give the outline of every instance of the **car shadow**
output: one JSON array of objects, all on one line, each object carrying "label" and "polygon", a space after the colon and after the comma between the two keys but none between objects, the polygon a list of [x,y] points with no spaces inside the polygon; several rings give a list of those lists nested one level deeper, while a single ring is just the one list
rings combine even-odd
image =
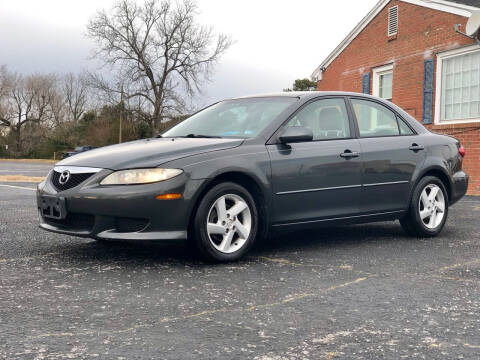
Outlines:
[{"label": "car shadow", "polygon": [[298,231],[294,232],[292,231],[280,234],[274,234],[255,247],[254,252],[260,254],[268,252],[272,252],[305,251],[326,248],[337,248],[348,247],[354,244],[391,241],[400,239],[409,239],[397,222],[389,222],[387,223],[381,223],[357,225],[352,225],[332,227],[321,227]]},{"label": "car shadow", "polygon": [[[273,234],[256,245],[242,262],[248,262],[255,258],[267,255],[280,257],[289,252],[314,252],[322,249],[335,248],[345,248],[366,243],[404,240],[409,241],[416,241],[416,239],[407,237],[397,222],[344,226],[340,227],[323,227],[315,229],[292,231],[280,234]],[[185,241],[169,241],[165,242],[145,241],[129,241],[101,242],[88,240],[84,242],[71,243],[65,242],[58,246],[59,255],[64,261],[73,262],[111,262],[142,266],[154,264],[168,264],[180,266],[184,265],[193,266],[207,266],[212,264],[201,260],[187,245]]]}]

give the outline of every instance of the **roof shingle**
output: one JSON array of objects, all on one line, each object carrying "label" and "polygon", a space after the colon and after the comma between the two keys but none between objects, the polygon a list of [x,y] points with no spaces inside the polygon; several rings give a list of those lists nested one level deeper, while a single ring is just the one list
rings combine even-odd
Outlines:
[{"label": "roof shingle", "polygon": [[480,8],[480,0],[446,0],[448,1],[460,4],[476,7]]}]

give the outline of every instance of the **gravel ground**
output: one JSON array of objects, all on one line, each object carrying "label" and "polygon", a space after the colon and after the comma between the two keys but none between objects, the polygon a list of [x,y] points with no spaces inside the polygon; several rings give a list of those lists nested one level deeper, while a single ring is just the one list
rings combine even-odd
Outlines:
[{"label": "gravel ground", "polygon": [[480,198],[467,197],[453,207],[446,227],[439,237],[432,239],[414,239],[405,236],[397,222],[319,229],[272,238],[258,245],[246,259],[237,263],[221,265],[204,264],[188,254],[183,243],[119,243],[103,245],[94,241],[53,234],[38,229],[34,198],[34,184],[11,183],[11,187],[0,186],[0,359],[153,359],[391,359],[408,358],[431,359],[480,359]]}]

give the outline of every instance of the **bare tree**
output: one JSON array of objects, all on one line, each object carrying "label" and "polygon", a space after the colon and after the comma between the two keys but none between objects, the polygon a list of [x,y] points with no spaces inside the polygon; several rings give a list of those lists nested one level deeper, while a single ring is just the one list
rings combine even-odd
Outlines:
[{"label": "bare tree", "polygon": [[87,108],[88,98],[88,88],[86,76],[85,74],[80,74],[76,75],[72,73],[68,73],[63,78],[63,84],[62,88],[65,99],[64,99],[67,112],[68,120],[72,121],[77,122],[85,112]]},{"label": "bare tree", "polygon": [[[12,83],[12,76],[8,71],[6,66],[2,65],[0,68],[0,141],[2,138],[6,138],[9,132],[9,121],[11,120],[11,116],[10,105],[8,99],[8,95],[11,89]],[[5,139],[3,142],[8,143]]]},{"label": "bare tree", "polygon": [[0,68],[0,101],[5,98],[9,90],[11,83],[11,77],[7,69],[6,65],[2,65]]},{"label": "bare tree", "polygon": [[22,130],[27,124],[37,124],[55,119],[51,105],[58,94],[56,90],[56,77],[53,75],[32,75],[24,77],[15,73],[10,73],[5,68],[0,76],[0,88],[3,95],[0,99],[0,126],[9,128],[9,132],[14,136],[15,142],[15,151],[19,154],[23,151],[22,136],[21,138]]},{"label": "bare tree", "polygon": [[154,125],[159,123],[164,115],[175,110],[182,106],[185,95],[193,95],[199,92],[204,82],[209,80],[215,64],[233,42],[224,34],[215,35],[211,27],[200,25],[195,21],[198,11],[196,3],[192,0],[183,0],[177,3],[170,0],[147,0],[142,4],[127,0],[120,0],[113,7],[110,12],[100,11],[91,19],[87,27],[87,33],[97,44],[96,57],[114,69],[117,81],[106,81],[100,77],[96,77],[97,87],[118,97],[122,88],[125,93],[125,99],[142,97],[151,110]]}]

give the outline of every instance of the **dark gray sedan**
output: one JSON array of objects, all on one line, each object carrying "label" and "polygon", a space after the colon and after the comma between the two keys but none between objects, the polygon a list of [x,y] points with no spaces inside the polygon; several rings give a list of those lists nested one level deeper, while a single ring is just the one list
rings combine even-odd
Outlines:
[{"label": "dark gray sedan", "polygon": [[457,139],[430,132],[403,110],[391,103],[375,97],[356,93],[324,92],[296,93],[295,92],[224,100],[200,111],[157,138],[136,141],[89,151],[61,161],[38,187],[37,197],[41,228],[55,232],[104,240],[120,239],[145,240],[189,239],[188,244],[209,260],[228,261],[240,259],[254,243],[272,231],[295,230],[314,225],[361,223],[399,219],[406,232],[414,236],[435,236],[442,230],[448,216],[448,207],[460,199],[467,191],[468,177],[462,170],[462,161],[465,151]]}]

